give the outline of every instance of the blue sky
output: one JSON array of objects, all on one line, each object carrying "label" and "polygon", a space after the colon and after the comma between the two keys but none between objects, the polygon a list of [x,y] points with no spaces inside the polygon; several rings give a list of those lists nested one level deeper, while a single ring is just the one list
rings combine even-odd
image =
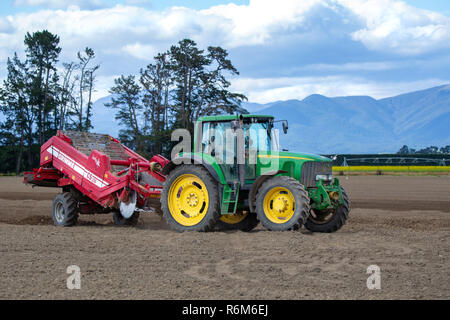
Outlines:
[{"label": "blue sky", "polygon": [[23,37],[26,32],[46,29],[60,35],[62,49],[61,62],[76,60],[76,52],[87,46],[94,48],[101,67],[98,73],[96,99],[107,95],[114,78],[122,74],[137,74],[140,68],[151,62],[154,55],[185,37],[193,38],[203,48],[209,45],[220,45],[229,51],[231,59],[240,72],[240,76],[232,79],[232,89],[245,93],[252,102],[264,103],[279,100],[302,99],[310,94],[317,93],[329,96],[366,95],[381,98],[450,82],[450,0],[425,0],[281,0],[213,1],[199,0],[185,1],[125,0],[121,1],[89,0],[14,0],[0,2],[0,79],[4,79],[6,72],[5,59],[16,51],[23,56]]}]

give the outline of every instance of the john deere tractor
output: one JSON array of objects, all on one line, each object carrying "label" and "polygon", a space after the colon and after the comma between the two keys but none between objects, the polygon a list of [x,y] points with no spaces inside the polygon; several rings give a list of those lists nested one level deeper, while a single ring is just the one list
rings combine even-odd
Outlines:
[{"label": "john deere tractor", "polygon": [[337,178],[333,178],[331,160],[321,156],[279,151],[278,136],[279,129],[273,129],[280,124],[284,133],[287,134],[288,124],[286,120],[276,121],[270,115],[241,115],[207,116],[198,119],[195,126],[193,152],[179,152],[162,170],[166,176],[161,197],[161,206],[165,220],[176,231],[211,231],[217,228],[224,230],[236,229],[249,232],[260,223],[267,229],[276,231],[295,230],[304,225],[306,229],[315,232],[333,232],[339,230],[346,222],[349,215],[350,207],[348,196]]}]

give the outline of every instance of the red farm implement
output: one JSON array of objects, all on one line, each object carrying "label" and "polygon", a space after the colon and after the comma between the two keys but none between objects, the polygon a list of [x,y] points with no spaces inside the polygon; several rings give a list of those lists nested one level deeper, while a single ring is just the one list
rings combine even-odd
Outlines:
[{"label": "red farm implement", "polygon": [[64,132],[58,131],[58,133],[42,145],[40,155],[40,168],[24,173],[24,182],[31,185],[62,188],[63,193],[56,195],[53,207],[53,219],[56,225],[68,226],[76,223],[79,213],[86,214],[114,212],[114,221],[118,224],[132,224],[136,222],[139,212],[148,209],[158,210],[161,191],[165,177],[160,170],[170,161],[159,155],[153,156],[149,161],[125,146],[116,139],[108,135],[69,131]]}]

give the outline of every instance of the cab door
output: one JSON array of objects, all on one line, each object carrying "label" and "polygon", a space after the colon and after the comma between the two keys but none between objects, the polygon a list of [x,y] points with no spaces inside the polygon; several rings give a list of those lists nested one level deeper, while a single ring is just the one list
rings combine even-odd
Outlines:
[{"label": "cab door", "polygon": [[204,122],[202,129],[202,152],[210,155],[214,157],[220,166],[224,174],[227,183],[232,184],[239,182],[238,175],[238,171],[236,155],[236,137],[232,134],[230,121],[218,122]]}]

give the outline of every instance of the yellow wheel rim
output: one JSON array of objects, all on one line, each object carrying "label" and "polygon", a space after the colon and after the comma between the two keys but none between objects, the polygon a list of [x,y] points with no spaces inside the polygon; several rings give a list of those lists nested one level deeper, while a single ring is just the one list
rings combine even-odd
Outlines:
[{"label": "yellow wheel rim", "polygon": [[201,222],[205,216],[208,209],[209,201],[208,192],[205,185],[201,179],[192,174],[182,174],[171,184],[168,195],[168,200],[169,210],[173,218],[180,224],[184,226],[193,226]]},{"label": "yellow wheel rim", "polygon": [[264,212],[267,218],[272,222],[279,224],[285,223],[289,221],[293,216],[295,211],[295,199],[291,192],[287,188],[281,187],[275,187],[268,191],[264,198],[263,202],[263,206]]},{"label": "yellow wheel rim", "polygon": [[220,217],[220,220],[228,224],[236,224],[244,220],[248,214],[248,212],[246,211],[241,211],[243,212],[238,212],[234,214],[225,214]]}]

